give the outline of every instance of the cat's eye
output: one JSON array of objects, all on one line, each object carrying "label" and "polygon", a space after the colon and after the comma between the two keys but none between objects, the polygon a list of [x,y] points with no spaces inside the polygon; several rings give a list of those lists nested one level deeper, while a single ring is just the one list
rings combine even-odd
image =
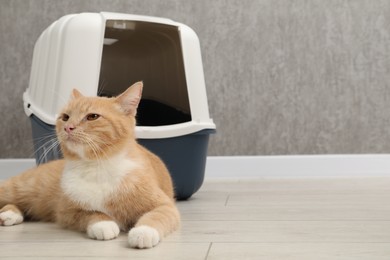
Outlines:
[{"label": "cat's eye", "polygon": [[61,120],[66,122],[67,121],[69,120],[69,115],[65,114],[62,114],[60,118]]},{"label": "cat's eye", "polygon": [[92,121],[97,119],[101,116],[97,114],[88,114],[86,117],[86,118],[88,121]]}]

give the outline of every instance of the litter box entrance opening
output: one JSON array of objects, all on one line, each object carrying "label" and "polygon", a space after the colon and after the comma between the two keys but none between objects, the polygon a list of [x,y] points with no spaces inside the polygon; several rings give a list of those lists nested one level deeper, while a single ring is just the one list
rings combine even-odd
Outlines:
[{"label": "litter box entrance opening", "polygon": [[178,27],[174,26],[148,22],[121,20],[108,20],[106,24],[98,92],[98,96],[117,96],[125,90],[132,84],[138,81],[144,82],[143,96],[137,112],[137,126],[157,126],[177,124],[191,121],[191,116],[180,37]]}]

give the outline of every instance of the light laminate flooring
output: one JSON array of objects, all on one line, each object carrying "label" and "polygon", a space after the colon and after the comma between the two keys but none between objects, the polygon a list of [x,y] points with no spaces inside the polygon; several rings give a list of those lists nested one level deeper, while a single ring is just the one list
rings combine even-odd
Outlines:
[{"label": "light laminate flooring", "polygon": [[245,180],[206,180],[201,189],[190,200],[177,202],[182,218],[182,228],[168,237],[154,249],[138,250],[128,248],[126,234],[121,234],[119,238],[109,241],[97,241],[89,239],[84,234],[59,228],[56,224],[31,222],[11,227],[0,227],[0,259],[180,259],[186,260],[195,259],[293,259],[302,260],[309,259],[390,260],[390,178],[339,178],[317,179],[267,179]]}]

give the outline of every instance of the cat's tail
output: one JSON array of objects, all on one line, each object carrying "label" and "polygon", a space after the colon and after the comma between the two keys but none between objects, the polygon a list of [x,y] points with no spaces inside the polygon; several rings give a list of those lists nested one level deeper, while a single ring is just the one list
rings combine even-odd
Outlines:
[{"label": "cat's tail", "polygon": [[5,192],[4,182],[0,181],[0,209],[6,205],[6,202],[4,197],[3,199],[3,195]]},{"label": "cat's tail", "polygon": [[47,215],[45,211],[52,211],[48,209],[55,204],[54,198],[57,198],[59,191],[59,181],[64,164],[60,161],[54,161],[28,170],[17,176],[15,176],[5,181],[0,183],[0,209],[9,204],[17,206],[21,211],[39,219],[43,219],[42,215]]},{"label": "cat's tail", "polygon": [[10,178],[0,183],[0,208],[1,208],[8,204],[15,204],[15,205],[19,204],[21,200],[28,196],[31,197],[32,194],[29,194],[30,187],[28,187],[32,185],[34,176],[33,177],[33,173],[34,169],[31,169],[26,171],[19,175]]},{"label": "cat's tail", "polygon": [[6,205],[12,203],[13,199],[10,188],[11,188],[10,180],[6,180],[8,181],[0,181],[0,209],[4,207]]},{"label": "cat's tail", "polygon": [[0,182],[0,226],[10,226],[22,223],[24,219],[22,211],[15,205],[13,203],[14,199],[14,195],[12,191],[12,179],[5,182]]}]

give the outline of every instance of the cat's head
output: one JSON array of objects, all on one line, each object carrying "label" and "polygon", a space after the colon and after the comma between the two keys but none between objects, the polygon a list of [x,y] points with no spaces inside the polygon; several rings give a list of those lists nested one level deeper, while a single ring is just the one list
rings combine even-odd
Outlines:
[{"label": "cat's head", "polygon": [[114,98],[100,97],[85,97],[78,90],[73,90],[70,100],[60,113],[56,123],[56,130],[58,139],[65,158],[72,159],[85,159],[89,160],[104,159],[122,150],[126,145],[135,140],[134,127],[135,129],[135,117],[138,105],[140,101],[143,87],[142,82],[137,82],[120,95]]}]

